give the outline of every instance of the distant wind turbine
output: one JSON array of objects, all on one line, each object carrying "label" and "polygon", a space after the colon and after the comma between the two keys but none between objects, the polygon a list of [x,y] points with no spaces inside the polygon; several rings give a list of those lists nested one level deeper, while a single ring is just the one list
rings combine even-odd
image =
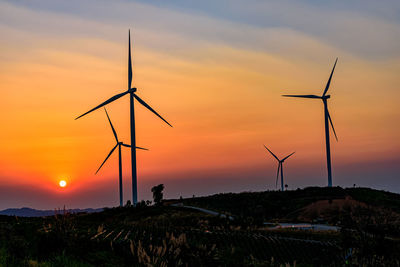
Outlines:
[{"label": "distant wind turbine", "polygon": [[136,94],[137,88],[132,87],[132,68],[131,53],[130,30],[129,32],[129,43],[128,66],[128,87],[127,91],[123,92],[112,97],[101,104],[97,106],[85,113],[76,118],[77,119],[116,100],[127,94],[130,94],[130,116],[131,138],[131,152],[132,174],[132,201],[134,205],[137,204],[137,175],[136,154],[136,150],[135,123],[134,102],[134,98],[141,104],[152,112],[170,126],[173,126],[170,124],[153,109]]},{"label": "distant wind turbine", "polygon": [[283,173],[283,162],[288,158],[296,152],[294,152],[285,157],[281,160],[270,150],[264,145],[264,146],[272,155],[278,162],[278,166],[276,182],[276,186],[277,186],[279,175],[280,172],[281,176],[281,190],[284,191]]},{"label": "distant wind turbine", "polygon": [[336,64],[338,59],[336,58],[332,71],[329,78],[322,96],[312,95],[282,95],[285,97],[311,98],[316,99],[320,99],[323,101],[324,107],[324,114],[325,128],[326,150],[327,163],[328,177],[328,187],[332,187],[332,183],[331,162],[330,146],[329,129],[329,122],[331,126],[336,139],[338,142],[338,139],[334,128],[333,123],[328,110],[327,101],[330,97],[330,95],[326,95],[327,92],[329,88]]},{"label": "distant wind turbine", "polygon": [[[111,150],[96,172],[95,174],[97,174],[102,167],[117,147],[118,147],[119,151],[119,183],[120,203],[121,208],[123,205],[123,191],[122,172],[122,161],[121,146],[130,147],[132,147],[129,145],[119,141],[117,134],[114,128],[106,109],[104,108],[105,111],[112,130],[116,141],[116,144]],[[140,147],[136,147],[137,149],[148,150],[148,149]]]}]

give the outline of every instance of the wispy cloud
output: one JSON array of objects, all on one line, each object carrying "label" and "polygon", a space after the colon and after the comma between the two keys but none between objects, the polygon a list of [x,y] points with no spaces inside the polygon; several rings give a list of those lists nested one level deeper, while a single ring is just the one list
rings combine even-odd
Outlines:
[{"label": "wispy cloud", "polygon": [[[267,52],[281,45],[286,48],[290,37],[294,39],[301,36],[360,57],[375,59],[382,59],[399,56],[400,29],[398,16],[400,5],[397,1],[386,1],[378,6],[373,1],[344,3],[336,2],[323,5],[310,1],[195,1],[170,1],[166,2],[152,1],[90,1],[38,1],[34,3],[27,1],[2,3],[2,23],[33,32],[42,32],[62,36],[99,35],[103,38],[111,38],[115,41],[120,39],[118,29],[124,30],[128,27],[134,28],[139,38],[146,33],[150,35],[145,45],[164,50],[170,48],[171,43],[165,35],[171,36],[180,41],[173,44],[184,44],[190,40],[191,44],[217,43],[247,49],[256,49]],[[292,40],[292,47],[298,43]],[[276,36],[280,31],[283,36]],[[313,51],[311,47],[308,53]]]}]

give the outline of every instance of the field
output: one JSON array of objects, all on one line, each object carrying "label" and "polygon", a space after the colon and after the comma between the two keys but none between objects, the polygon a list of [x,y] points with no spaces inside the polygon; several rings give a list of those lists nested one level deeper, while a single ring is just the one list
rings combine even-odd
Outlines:
[{"label": "field", "polygon": [[[165,200],[161,206],[147,206],[144,202],[135,207],[107,208],[102,212],[89,214],[71,214],[66,211],[57,211],[55,216],[32,218],[5,216],[0,216],[0,266],[282,266],[341,266],[345,265],[356,266],[399,266],[400,236],[400,195],[364,188],[341,189],[337,188],[308,188],[301,190],[278,192],[277,191],[233,194],[221,194],[205,197],[176,200]],[[337,232],[331,231],[318,232],[291,229],[271,230],[264,225],[264,221],[273,222],[317,222],[340,226],[341,230]],[[231,215],[233,219],[211,215],[190,209],[184,206],[200,207]],[[170,205],[176,203],[181,203],[181,207]]]}]

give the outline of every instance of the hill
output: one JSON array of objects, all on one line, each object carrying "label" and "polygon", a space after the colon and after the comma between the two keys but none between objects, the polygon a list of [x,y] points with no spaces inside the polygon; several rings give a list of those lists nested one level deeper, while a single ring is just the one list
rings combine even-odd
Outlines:
[{"label": "hill", "polygon": [[[34,217],[53,216],[58,211],[54,210],[39,210],[26,207],[22,207],[24,208],[13,208],[2,210],[0,211],[0,215],[14,216],[25,217]],[[103,210],[102,208],[98,209],[95,209],[90,208],[86,209],[69,209],[68,212],[71,213],[88,213],[99,212]]]},{"label": "hill", "polygon": [[394,224],[400,222],[400,195],[394,193],[366,188],[348,188],[332,187],[332,188],[309,187],[307,188],[281,192],[277,191],[231,193],[220,194],[204,197],[190,198],[183,201],[184,205],[205,208],[241,218],[253,218],[256,222],[261,223],[267,221],[314,222],[324,222],[336,225],[340,225],[345,216],[349,216],[357,211],[367,211],[372,215],[380,217],[390,213]]},{"label": "hill", "polygon": [[[70,213],[66,211],[54,216],[44,217],[34,217],[0,216],[0,266],[180,266],[279,266],[285,264],[300,266],[330,266],[343,265],[347,262],[355,265],[376,266],[380,265],[397,266],[400,260],[397,252],[400,248],[398,236],[398,208],[399,195],[370,189],[307,188],[302,190],[279,192],[274,191],[233,194],[219,194],[207,197],[178,200],[165,200],[163,206],[147,206],[142,202],[135,207],[107,208],[97,213]],[[313,220],[315,210],[323,220],[335,222],[342,227],[340,232],[331,232],[305,231],[292,229],[272,230],[265,227],[262,220],[277,221],[293,219],[300,220]],[[185,205],[197,206],[231,214],[233,218],[212,215],[199,211],[171,205],[179,202]],[[392,214],[383,220],[377,220],[375,212],[384,212]],[[339,208],[327,208],[333,205]]]}]

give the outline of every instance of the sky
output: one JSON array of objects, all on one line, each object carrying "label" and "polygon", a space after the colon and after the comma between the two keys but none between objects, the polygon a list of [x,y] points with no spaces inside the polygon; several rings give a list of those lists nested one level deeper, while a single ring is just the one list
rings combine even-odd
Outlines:
[{"label": "sky", "polygon": [[[165,185],[164,196],[168,198],[188,197],[230,192],[275,190],[277,162],[264,148],[265,143],[279,158],[297,152],[284,163],[285,182],[290,189],[327,185],[323,108],[321,100],[283,98],[282,94],[322,94],[335,60],[339,58],[330,88],[329,108],[339,141],[331,140],[333,184],[341,187],[362,186],[400,193],[400,109],[398,104],[400,75],[400,1],[378,1],[291,1],[229,0],[180,1],[74,0],[70,1],[38,0],[1,0],[0,5],[0,84],[2,100],[0,107],[0,209],[26,207],[42,209],[118,206],[118,154],[114,153],[96,176],[96,171],[115,143],[104,111],[100,109],[78,120],[73,119],[114,95],[127,89],[128,28],[132,33],[133,83],[138,89],[137,94],[172,124],[172,129],[143,107],[136,104],[137,145],[151,149],[137,152],[139,200],[152,198],[151,187],[161,183]],[[129,98],[125,97],[106,106],[120,139],[129,144]],[[131,198],[130,152],[127,148],[123,152],[124,202]],[[62,178],[69,184],[63,189],[57,185]]]}]

